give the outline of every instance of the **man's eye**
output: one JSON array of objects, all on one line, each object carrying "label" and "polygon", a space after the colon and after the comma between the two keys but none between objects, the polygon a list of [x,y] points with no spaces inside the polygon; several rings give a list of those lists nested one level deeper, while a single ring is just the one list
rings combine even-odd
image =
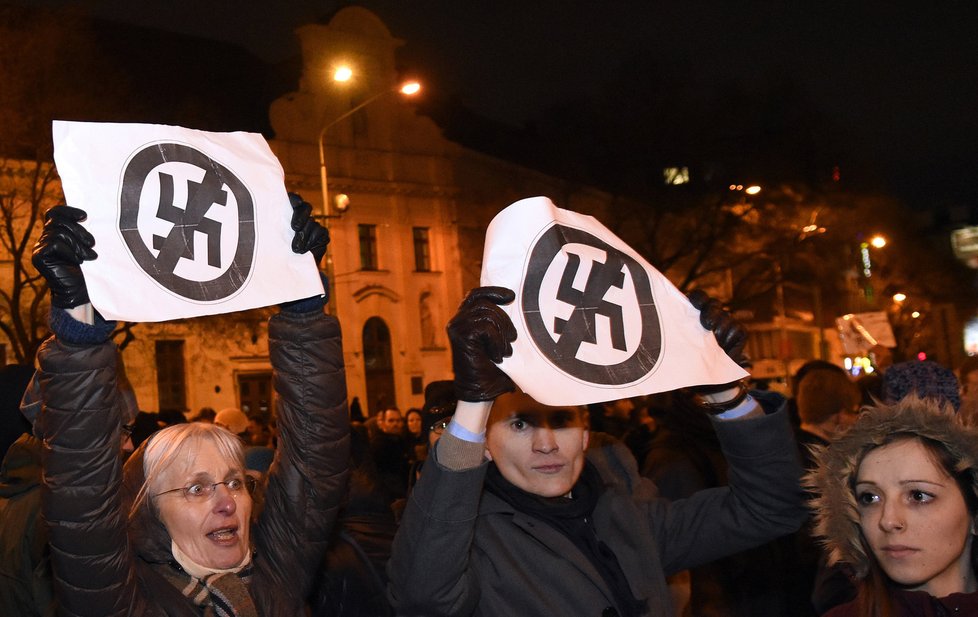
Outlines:
[{"label": "man's eye", "polygon": [[862,492],[857,495],[857,501],[859,504],[864,506],[871,505],[879,501],[879,496],[870,492]]},{"label": "man's eye", "polygon": [[203,495],[206,491],[204,484],[195,484],[190,486],[185,489],[188,496],[194,497]]},{"label": "man's eye", "polygon": [[524,420],[518,419],[512,422],[511,427],[518,431],[521,431],[527,428],[528,424]]}]

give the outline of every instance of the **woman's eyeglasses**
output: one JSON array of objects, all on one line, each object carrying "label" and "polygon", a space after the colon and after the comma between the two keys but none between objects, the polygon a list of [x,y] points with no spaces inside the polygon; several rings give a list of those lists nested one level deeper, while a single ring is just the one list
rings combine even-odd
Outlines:
[{"label": "woman's eyeglasses", "polygon": [[186,487],[181,487],[164,491],[153,496],[158,497],[165,494],[176,492],[182,492],[184,497],[189,501],[205,501],[215,494],[218,485],[224,485],[233,496],[235,496],[245,489],[250,493],[254,491],[256,484],[256,480],[248,475],[243,478],[235,478],[228,480],[211,484],[203,483],[196,483]]}]

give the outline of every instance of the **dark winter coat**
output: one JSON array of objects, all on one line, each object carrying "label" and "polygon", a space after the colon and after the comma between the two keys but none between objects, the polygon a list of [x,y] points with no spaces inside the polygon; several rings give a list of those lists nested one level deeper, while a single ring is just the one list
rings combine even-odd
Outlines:
[{"label": "dark winter coat", "polygon": [[0,615],[31,617],[53,614],[52,587],[47,552],[47,533],[40,516],[41,444],[37,439],[24,433],[7,451],[0,476]]},{"label": "dark winter coat", "polygon": [[[148,564],[171,560],[169,536],[147,506],[127,525],[121,461],[114,344],[71,345],[54,338],[47,340],[38,354],[45,409],[38,423],[45,441],[43,507],[49,528],[57,598],[63,615],[117,616],[138,615],[199,615],[197,608]],[[274,315],[269,324],[269,345],[277,398],[280,435],[276,457],[264,488],[264,506],[250,533],[254,541],[254,573],[249,589],[259,613],[266,617],[287,617],[300,614],[322,557],[347,479],[349,432],[340,330],[336,319],[320,312]],[[142,481],[142,464],[127,465],[126,484],[129,493]]]},{"label": "dark winter coat", "polygon": [[[892,588],[890,592],[890,596],[895,612],[893,617],[961,617],[978,615],[978,593],[960,593],[952,594],[944,598],[936,598],[922,591],[908,591]],[[859,617],[855,600],[851,602],[837,607],[825,613],[824,617]]]},{"label": "dark winter coat", "polygon": [[[462,471],[452,471],[438,463],[441,441],[411,495],[397,536],[389,568],[392,599],[399,615],[450,616],[554,615],[601,616],[624,614],[598,570],[569,538],[542,520],[514,508],[498,496],[483,489],[488,464]],[[806,515],[798,482],[801,472],[796,447],[784,412],[752,419],[717,423],[717,430],[730,464],[730,486],[702,491],[689,499],[672,502],[656,497],[652,482],[638,478],[634,459],[614,456],[601,463],[591,456],[606,485],[591,515],[596,536],[614,553],[634,597],[647,605],[646,616],[673,614],[665,579],[666,575],[745,549],[797,529]],[[450,446],[455,437],[447,434],[441,438]]]}]

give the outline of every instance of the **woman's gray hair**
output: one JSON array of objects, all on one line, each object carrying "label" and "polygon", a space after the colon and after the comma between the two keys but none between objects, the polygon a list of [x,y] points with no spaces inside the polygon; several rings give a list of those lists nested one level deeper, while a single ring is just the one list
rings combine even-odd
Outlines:
[{"label": "woman's gray hair", "polygon": [[161,488],[157,485],[164,471],[177,461],[186,461],[189,454],[195,453],[202,443],[209,443],[215,446],[228,463],[233,466],[238,466],[244,473],[245,467],[243,447],[240,438],[224,428],[213,424],[201,422],[192,422],[173,425],[156,432],[148,439],[143,457],[143,472],[145,479],[130,509],[130,518],[134,515],[145,501],[154,494],[174,487]]}]

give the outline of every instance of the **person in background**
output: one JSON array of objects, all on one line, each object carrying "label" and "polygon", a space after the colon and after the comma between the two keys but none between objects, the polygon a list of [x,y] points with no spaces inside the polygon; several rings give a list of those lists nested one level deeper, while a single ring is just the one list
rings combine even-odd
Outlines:
[{"label": "person in background", "polygon": [[411,454],[404,428],[404,420],[398,408],[390,407],[377,414],[377,430],[370,437],[370,453],[380,481],[394,500],[406,497],[409,475]]},{"label": "person in background", "polygon": [[189,420],[193,422],[204,422],[213,423],[217,412],[212,407],[204,406]]},{"label": "person in background", "polygon": [[377,425],[379,430],[389,435],[403,436],[405,427],[405,421],[399,409],[395,407],[389,407],[379,412],[377,420]]},{"label": "person in background", "polygon": [[250,438],[249,429],[250,421],[247,415],[239,409],[235,408],[225,408],[216,413],[213,423],[216,425],[226,429],[241,439],[243,444],[250,443]]},{"label": "person in background", "polygon": [[362,424],[365,420],[359,398],[359,397],[354,396],[350,404],[349,411],[351,424]]},{"label": "person in background", "polygon": [[[423,455],[412,463],[408,475],[408,484],[407,491],[409,495],[421,473],[425,462],[430,454],[431,450],[440,438],[451,419],[457,402],[454,393],[454,385],[452,380],[440,380],[427,383],[424,392],[425,400],[421,411],[422,417],[422,430],[421,439],[424,449]],[[399,521],[406,503],[406,499],[400,499],[395,501],[392,507]]]},{"label": "person in background", "polygon": [[812,444],[825,445],[852,425],[858,416],[862,393],[843,368],[832,365],[828,367],[814,369],[806,373],[798,385],[796,401],[800,422],[798,433],[799,444],[802,448],[803,457],[810,463],[807,445]]},{"label": "person in background", "polygon": [[[807,372],[798,385],[797,406],[801,424],[796,433],[800,452],[806,471],[814,468],[813,448],[825,446],[849,429],[857,419],[862,401],[862,391],[843,368],[833,365],[816,367]],[[808,612],[799,614],[821,614],[829,608],[846,602],[852,598],[854,590],[844,567],[827,567],[822,550],[811,536],[813,521],[809,520],[793,537],[792,567],[789,571],[788,587],[799,600],[795,604],[805,603]]]},{"label": "person in background", "polygon": [[968,356],[957,369],[957,373],[960,389],[961,404],[959,411],[964,422],[969,425],[978,425],[978,356]]},{"label": "person in background", "polygon": [[[96,258],[94,238],[81,225],[85,212],[62,205],[48,211],[32,261],[51,289],[51,337],[38,351],[38,377],[44,406],[34,428],[45,444],[42,508],[49,532],[56,597],[62,614],[110,617],[129,615],[183,615],[290,616],[302,613],[347,481],[349,430],[340,330],[335,317],[325,315],[323,297],[314,297],[287,303],[269,321],[269,348],[282,430],[276,465],[262,488],[263,507],[256,509],[239,438],[215,424],[185,423],[167,427],[150,436],[123,466],[116,453],[122,422],[117,390],[116,347],[108,338],[116,324],[102,320],[90,303],[80,263]],[[311,218],[312,206],[291,194],[294,253],[312,252],[318,263],[325,253],[329,233]]]},{"label": "person in background", "polygon": [[949,402],[910,394],[893,403],[867,407],[849,431],[815,452],[816,467],[805,479],[814,496],[815,534],[825,544],[831,564],[845,564],[853,573],[858,591],[854,600],[829,610],[826,617],[900,617],[957,615],[978,615],[978,550],[975,539],[978,516],[978,428],[963,426]]},{"label": "person in background", "polygon": [[421,410],[417,408],[409,408],[405,414],[405,423],[406,429],[405,436],[407,443],[409,462],[412,465],[418,461],[423,460],[427,455],[427,444],[423,428],[423,418]]},{"label": "person in background", "polygon": [[20,409],[21,400],[35,372],[33,366],[11,364],[0,368],[0,460],[4,456],[8,448],[24,434],[31,432],[31,425],[22,415]]},{"label": "person in background", "polygon": [[968,356],[957,369],[957,375],[960,386],[962,397],[970,395],[978,394],[978,356]]},{"label": "person in background", "polygon": [[590,431],[605,433],[620,440],[631,427],[631,413],[637,408],[631,398],[625,398],[588,405]]},{"label": "person in background", "polygon": [[454,387],[454,382],[450,380],[437,380],[426,385],[424,394],[425,398],[422,410],[422,421],[423,435],[428,447],[429,453],[440,438],[451,419],[457,403]]},{"label": "person in background", "polygon": [[[796,529],[805,516],[798,480],[802,471],[784,412],[767,414],[739,382],[697,391],[698,413],[711,413],[732,467],[730,486],[697,494],[675,504],[656,497],[652,483],[638,478],[635,462],[622,444],[600,450],[605,463],[600,466],[585,457],[589,441],[586,410],[575,406],[546,406],[519,391],[496,364],[511,353],[517,331],[500,305],[512,302],[516,294],[498,286],[472,290],[448,326],[458,402],[452,420],[436,444],[408,502],[395,541],[388,569],[390,597],[398,615],[452,616],[487,615],[667,615],[673,612],[665,575],[742,550]],[[733,358],[744,345],[746,332],[715,303],[701,297],[694,301],[702,323]]]}]

